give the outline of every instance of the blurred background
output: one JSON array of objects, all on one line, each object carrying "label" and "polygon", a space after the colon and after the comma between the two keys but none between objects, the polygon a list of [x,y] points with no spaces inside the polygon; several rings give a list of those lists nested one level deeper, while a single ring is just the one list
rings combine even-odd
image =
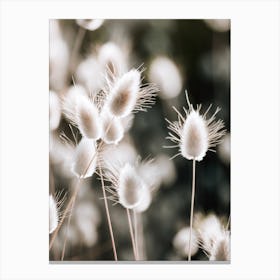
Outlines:
[{"label": "blurred background", "polygon": [[[171,106],[175,106],[181,113],[183,106],[187,107],[185,96],[186,89],[192,104],[202,104],[202,113],[213,103],[209,116],[213,113],[216,107],[222,108],[216,117],[224,121],[227,133],[222,144],[218,145],[216,154],[208,151],[204,159],[196,165],[196,184],[195,213],[207,214],[214,213],[227,223],[230,216],[230,20],[63,20],[50,20],[50,44],[49,85],[51,93],[50,106],[50,193],[64,197],[65,205],[71,196],[75,180],[70,170],[71,149],[60,141],[59,134],[64,133],[71,139],[71,133],[68,122],[62,115],[57,116],[56,112],[61,105],[59,100],[76,85],[80,85],[89,94],[94,94],[104,87],[104,64],[112,61],[119,65],[118,71],[123,72],[140,66],[144,68],[144,83],[154,82],[160,89],[154,106],[146,112],[140,112],[135,115],[131,128],[127,132],[117,151],[112,146],[108,153],[125,161],[140,155],[143,159],[154,158],[154,162],[148,169],[143,171],[143,176],[155,177],[156,186],[150,206],[141,215],[143,226],[143,236],[146,260],[177,261],[187,259],[174,244],[174,238],[181,229],[189,225],[192,172],[192,162],[179,156],[172,160],[168,159],[178,152],[177,149],[167,149],[162,147],[172,143],[165,139],[168,134],[166,118],[173,122],[178,117]],[[98,175],[94,174],[91,178],[85,179],[77,200],[71,221],[65,260],[113,260],[111,244]],[[119,260],[133,260],[133,256],[125,210],[119,205],[113,206],[109,200],[110,209]],[[60,260],[66,226],[62,226],[50,255],[50,260]],[[192,260],[203,260],[208,259],[200,248],[193,256]]]}]

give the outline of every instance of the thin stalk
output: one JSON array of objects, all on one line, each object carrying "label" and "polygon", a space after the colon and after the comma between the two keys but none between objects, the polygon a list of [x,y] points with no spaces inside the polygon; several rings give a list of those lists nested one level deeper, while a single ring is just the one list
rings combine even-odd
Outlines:
[{"label": "thin stalk", "polygon": [[192,236],[193,218],[194,201],[195,197],[195,165],[195,160],[193,160],[193,166],[192,183],[192,189],[191,206],[190,223],[190,233],[189,238],[188,255],[188,261],[191,261],[191,250]]},{"label": "thin stalk", "polygon": [[[66,246],[69,229],[70,223],[70,217],[69,215],[68,220],[67,226],[66,233],[64,241],[62,253],[61,257],[61,261],[65,260],[64,259]],[[71,210],[71,212],[73,208],[72,206]],[[71,213],[70,214],[71,216]]]},{"label": "thin stalk", "polygon": [[101,180],[103,195],[104,199],[104,203],[106,212],[107,220],[109,228],[109,230],[111,238],[113,250],[115,262],[116,261],[118,260],[116,248],[115,243],[114,236],[112,228],[111,220],[109,210],[106,193],[104,183],[102,170],[100,164],[98,164],[99,166],[99,173]]},{"label": "thin stalk", "polygon": [[143,218],[142,213],[137,213],[137,229],[138,239],[138,243],[139,259],[142,260],[146,260],[146,251],[144,239],[143,222]]},{"label": "thin stalk", "polygon": [[97,154],[101,147],[100,146],[102,145],[99,145],[95,153],[89,163],[87,167],[83,173],[83,175],[79,177],[77,183],[74,194],[72,196],[64,211],[61,219],[55,231],[54,232],[50,241],[49,249],[50,251],[52,247],[58,233],[66,217],[67,213],[72,212],[71,210],[74,206],[74,203],[75,201],[81,185],[80,182],[81,178],[86,174],[90,166],[97,155]]},{"label": "thin stalk", "polygon": [[75,195],[73,195],[74,198],[71,204],[70,212],[69,214],[67,226],[66,233],[64,241],[62,253],[61,258],[62,262],[64,259],[64,258],[66,246],[68,235],[71,219],[72,213],[76,199],[81,184],[80,183],[81,181],[79,177],[79,181],[78,179],[76,187],[77,190]]},{"label": "thin stalk", "polygon": [[[117,256],[116,249],[113,232],[112,227],[109,210],[107,200],[104,183],[103,176],[100,163],[98,161],[98,163],[100,174],[102,184],[102,188],[104,197],[104,200],[108,224],[111,238],[114,255],[114,259],[117,261],[118,260]],[[79,180],[78,182],[77,191],[73,196],[73,201],[71,201],[70,209],[70,215],[68,219],[67,227],[63,247],[61,260],[65,259],[64,258],[65,251],[67,240],[68,234],[71,218],[72,212],[79,189]],[[104,144],[103,140],[98,146],[98,147],[95,153],[89,163],[86,169],[83,173],[83,176],[87,172],[91,164]],[[111,122],[106,129],[106,134],[110,128],[112,124],[112,120]]]},{"label": "thin stalk", "polygon": [[229,229],[231,216],[229,214],[228,222],[227,220],[226,230],[228,230]]},{"label": "thin stalk", "polygon": [[75,200],[81,185],[80,183],[79,185],[80,179],[79,177],[78,179],[74,194],[72,196],[63,213],[62,217],[56,229],[52,235],[50,242],[49,249],[50,251],[52,247],[58,233],[68,213],[71,212],[72,206],[75,203],[73,203]]},{"label": "thin stalk", "polygon": [[[51,249],[59,231],[65,219],[67,214],[74,205],[73,201],[75,201],[77,195],[80,188],[80,187],[79,180],[77,184],[79,186],[75,188],[75,192],[71,198],[64,211],[61,219],[56,229],[53,233],[50,241],[49,250],[51,250]],[[83,173],[83,175],[78,179],[80,180],[87,172],[90,166],[103,146],[104,145],[104,141],[101,141],[97,148],[95,153],[91,159],[87,167]],[[109,130],[112,123],[112,121],[108,126],[106,130],[106,134],[108,130]],[[73,203],[73,206],[72,205]]]},{"label": "thin stalk", "polygon": [[129,228],[131,239],[133,250],[135,260],[138,260],[136,251],[135,240],[133,232],[131,219],[129,210],[130,209],[126,208],[127,216],[128,220]]},{"label": "thin stalk", "polygon": [[134,231],[135,245],[137,257],[138,261],[140,259],[139,256],[139,250],[138,235],[138,228],[137,223],[138,225],[137,213],[134,209],[133,211],[133,215],[134,225]]}]

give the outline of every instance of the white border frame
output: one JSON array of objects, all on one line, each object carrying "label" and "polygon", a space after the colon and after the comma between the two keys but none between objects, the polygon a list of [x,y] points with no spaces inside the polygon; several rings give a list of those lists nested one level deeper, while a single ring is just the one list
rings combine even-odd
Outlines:
[{"label": "white border frame", "polygon": [[[279,1],[271,1],[145,1],[10,1],[1,1],[1,172],[0,212],[1,216],[0,255],[0,279],[9,279],[130,279],[280,279],[279,261],[279,204],[279,48]],[[225,265],[184,265],[180,264],[120,265],[89,264],[61,265],[49,264],[48,257],[48,158],[48,28],[49,18],[93,18],[231,18],[231,131],[232,171],[231,175],[232,237],[231,264]],[[252,199],[248,205],[248,196]]]}]

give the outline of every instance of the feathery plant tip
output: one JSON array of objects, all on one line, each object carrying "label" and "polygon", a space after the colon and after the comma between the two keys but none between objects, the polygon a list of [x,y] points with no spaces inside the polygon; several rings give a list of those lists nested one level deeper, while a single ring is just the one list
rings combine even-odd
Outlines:
[{"label": "feathery plant tip", "polygon": [[202,105],[197,105],[197,109],[194,109],[193,105],[190,103],[187,91],[185,91],[188,108],[183,107],[185,115],[184,117],[174,106],[173,108],[176,112],[179,120],[172,122],[167,119],[165,120],[169,123],[168,127],[170,131],[167,138],[176,144],[175,146],[166,146],[169,147],[178,147],[180,152],[173,157],[175,157],[180,154],[184,157],[189,160],[193,160],[200,161],[205,157],[207,150],[214,151],[213,148],[221,142],[221,138],[226,132],[224,129],[224,124],[222,120],[216,120],[216,115],[220,110],[220,108],[217,108],[214,114],[209,118],[207,118],[207,114],[212,106],[211,104],[204,114],[200,114],[201,109]]}]

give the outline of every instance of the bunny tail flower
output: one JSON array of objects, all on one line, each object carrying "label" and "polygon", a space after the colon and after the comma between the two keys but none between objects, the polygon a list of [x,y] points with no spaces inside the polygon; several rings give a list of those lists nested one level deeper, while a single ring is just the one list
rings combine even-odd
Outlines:
[{"label": "bunny tail flower", "polygon": [[136,69],[132,69],[118,78],[116,76],[113,83],[108,82],[109,91],[108,93],[106,105],[108,109],[112,116],[116,117],[123,118],[133,113],[140,111],[145,111],[152,106],[155,102],[156,92],[157,94],[158,90],[156,86],[152,84],[142,84],[142,80],[141,75],[142,71]]},{"label": "bunny tail flower", "polygon": [[189,100],[188,95],[186,90],[186,98],[188,105],[188,109],[183,107],[185,114],[185,118],[174,106],[173,108],[178,115],[178,120],[174,122],[170,122],[170,121],[166,119],[169,125],[168,127],[171,132],[169,132],[169,136],[166,138],[177,144],[174,146],[167,146],[168,148],[174,147],[178,147],[180,152],[173,157],[175,157],[180,154],[184,157],[189,160],[193,160],[200,161],[205,157],[207,150],[214,151],[213,148],[221,142],[221,138],[225,135],[224,124],[222,120],[215,120],[216,114],[221,110],[218,107],[214,113],[208,120],[206,116],[212,105],[210,105],[204,114],[200,114],[201,105],[197,105],[197,109],[195,110]]}]

